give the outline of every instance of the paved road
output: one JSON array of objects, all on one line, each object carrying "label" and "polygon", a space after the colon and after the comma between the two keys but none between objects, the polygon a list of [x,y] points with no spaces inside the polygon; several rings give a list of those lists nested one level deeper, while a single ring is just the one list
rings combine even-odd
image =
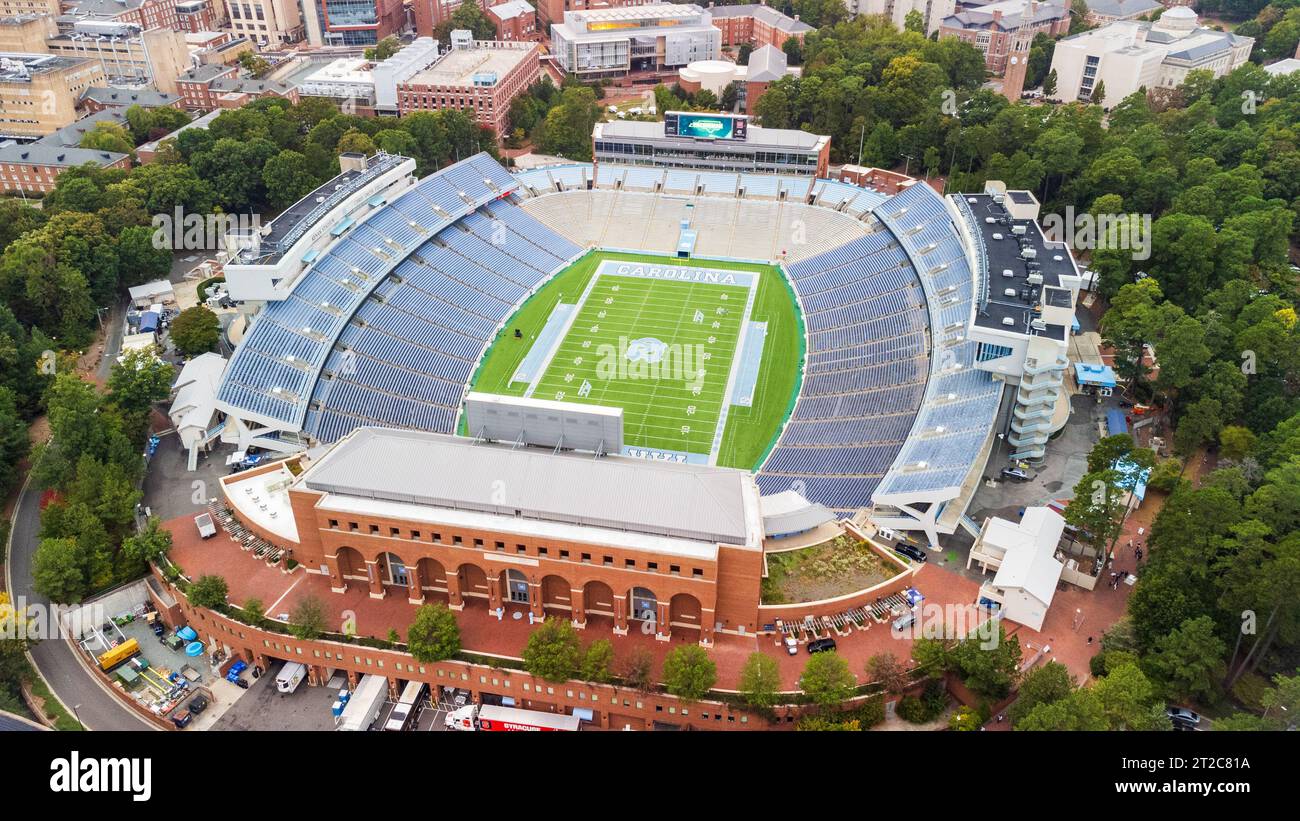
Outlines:
[{"label": "paved road", "polygon": [[[153,728],[108,692],[79,663],[70,644],[65,641],[52,639],[39,642],[30,650],[33,661],[43,677],[61,701],[70,709],[75,705],[81,721],[91,730],[118,730],[139,731]],[[39,490],[27,484],[24,488],[14,512],[10,561],[7,566],[9,589],[15,598],[24,600],[27,605],[49,606],[49,600],[31,589],[31,563],[39,532]]]}]

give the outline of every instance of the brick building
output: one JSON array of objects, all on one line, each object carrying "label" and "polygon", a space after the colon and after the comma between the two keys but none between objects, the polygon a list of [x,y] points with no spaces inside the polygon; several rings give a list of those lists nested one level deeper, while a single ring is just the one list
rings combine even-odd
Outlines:
[{"label": "brick building", "polygon": [[217,31],[225,23],[224,16],[224,8],[215,0],[181,0],[176,6],[178,29],[183,32],[193,33]]},{"label": "brick building", "polygon": [[718,6],[709,2],[713,25],[722,32],[722,44],[729,47],[747,45],[758,48],[768,44],[780,50],[788,39],[794,38],[802,43],[807,33],[814,31],[813,27],[799,20],[798,16],[790,17],[766,5],[756,4]]},{"label": "brick building", "polygon": [[[484,601],[492,611],[506,603],[527,605],[535,617],[561,612],[583,627],[589,614],[611,618],[614,634],[625,634],[631,622],[650,622],[664,641],[681,629],[702,643],[711,644],[716,630],[744,635],[757,631],[763,531],[758,491],[749,472],[707,466],[655,464],[630,457],[604,457],[478,443],[464,437],[361,427],[295,477],[287,467],[249,479],[238,474],[222,481],[224,492],[245,523],[265,528],[274,540],[292,545],[293,558],[311,572],[327,574],[336,593],[356,584],[367,586],[371,599],[395,594],[420,603],[428,593],[444,594],[453,609],[461,610],[467,597]],[[431,465],[455,466],[455,470],[428,470]],[[661,508],[671,500],[671,517]]]},{"label": "brick building", "polygon": [[540,48],[532,42],[474,41],[453,38],[453,48],[426,67],[396,85],[398,114],[456,108],[472,112],[478,123],[493,130],[499,136],[506,132],[510,105],[514,98],[525,92],[540,77]]},{"label": "brick building", "polygon": [[497,40],[506,41],[534,40],[537,32],[537,17],[534,7],[525,0],[507,0],[487,9],[487,13],[496,28]]},{"label": "brick building", "polygon": [[65,19],[78,20],[107,20],[134,24],[144,29],[164,28],[174,30],[183,30],[181,24],[176,0],[83,0],[69,10]]},{"label": "brick building", "polygon": [[1070,13],[1067,5],[1061,0],[1040,3],[1035,0],[1001,0],[976,9],[964,10],[944,18],[940,24],[939,33],[940,38],[956,38],[975,46],[984,54],[986,67],[993,74],[1002,75],[1006,70],[1013,43],[1018,40],[1030,40],[1040,32],[1056,38],[1069,32]]}]

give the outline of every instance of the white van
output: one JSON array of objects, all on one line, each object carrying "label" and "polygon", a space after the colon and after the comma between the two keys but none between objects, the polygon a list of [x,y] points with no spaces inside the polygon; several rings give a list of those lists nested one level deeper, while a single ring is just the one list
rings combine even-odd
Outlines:
[{"label": "white van", "polygon": [[398,703],[394,706],[384,727],[384,731],[405,731],[416,712],[417,704],[424,692],[426,684],[416,681],[410,681],[405,687]]},{"label": "white van", "polygon": [[279,692],[285,694],[294,692],[306,675],[306,668],[303,664],[294,662],[287,662],[276,676],[276,685]]}]

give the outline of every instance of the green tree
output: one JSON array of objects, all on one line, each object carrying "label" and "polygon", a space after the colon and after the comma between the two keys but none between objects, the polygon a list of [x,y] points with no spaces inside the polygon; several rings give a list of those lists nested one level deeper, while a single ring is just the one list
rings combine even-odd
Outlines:
[{"label": "green tree", "polygon": [[1152,679],[1163,686],[1169,696],[1176,699],[1209,699],[1217,695],[1218,684],[1225,672],[1224,658],[1227,650],[1226,644],[1217,636],[1214,621],[1208,615],[1184,621],[1180,627],[1159,640],[1152,653],[1145,658],[1143,665]]},{"label": "green tree", "polygon": [[263,180],[270,197],[270,202],[274,207],[283,208],[293,204],[311,192],[318,184],[318,180],[312,172],[304,155],[296,151],[284,150],[267,161],[262,172]]},{"label": "green tree", "polygon": [[548,618],[530,636],[522,654],[524,666],[528,672],[553,682],[562,682],[573,678],[578,672],[583,656],[576,631],[567,619]]},{"label": "green tree", "polygon": [[607,683],[613,679],[612,669],[614,660],[614,656],[612,643],[607,639],[598,639],[591,642],[584,651],[578,677],[585,681],[599,683]]},{"label": "green tree", "polygon": [[694,702],[706,694],[716,682],[717,676],[716,665],[703,648],[695,644],[686,644],[673,649],[665,658],[662,671],[664,681],[667,691],[687,702]]},{"label": "green tree", "polygon": [[263,626],[266,620],[265,613],[265,608],[261,599],[256,597],[249,597],[244,603],[242,607],[245,621],[252,626],[257,627]]},{"label": "green tree", "polygon": [[1014,725],[1041,704],[1052,704],[1070,696],[1076,688],[1075,680],[1064,665],[1055,661],[1051,661],[1046,664],[1035,668],[1026,674],[1019,688],[1017,699],[1008,710],[1009,717]]},{"label": "green tree", "polygon": [[381,62],[388,59],[402,49],[402,43],[398,37],[390,35],[379,41],[375,46],[366,48],[363,53],[365,60],[376,62]]},{"label": "green tree", "polygon": [[847,701],[854,693],[856,681],[846,661],[834,651],[817,653],[811,656],[806,664],[799,680],[799,687],[815,703],[823,707],[829,707]]},{"label": "green tree", "polygon": [[113,363],[109,378],[110,399],[126,414],[146,414],[154,404],[168,398],[175,375],[174,367],[156,358],[152,349],[124,351],[120,362]]},{"label": "green tree", "polygon": [[209,574],[201,576],[192,584],[188,592],[190,603],[197,607],[212,609],[223,607],[227,603],[228,587],[224,577]]},{"label": "green tree", "polygon": [[141,563],[151,563],[156,562],[167,556],[172,546],[172,533],[161,527],[159,517],[152,516],[142,531],[123,540],[122,549],[125,555],[132,560]]},{"label": "green tree", "polygon": [[61,604],[76,604],[87,594],[87,587],[81,567],[82,563],[80,551],[76,540],[68,538],[47,538],[40,541],[33,557],[32,577],[34,589],[54,602]]},{"label": "green tree", "polygon": [[446,605],[430,604],[419,607],[414,619],[407,631],[408,650],[418,662],[431,663],[453,657],[460,652],[461,644],[460,631],[454,614]]},{"label": "green tree", "polygon": [[776,703],[780,685],[779,666],[775,659],[761,652],[755,651],[749,655],[741,670],[739,689],[747,704],[756,708],[769,708]]},{"label": "green tree", "polygon": [[172,323],[169,333],[170,339],[177,350],[187,357],[192,357],[215,350],[220,338],[220,322],[215,313],[203,306],[196,306],[182,311]]}]

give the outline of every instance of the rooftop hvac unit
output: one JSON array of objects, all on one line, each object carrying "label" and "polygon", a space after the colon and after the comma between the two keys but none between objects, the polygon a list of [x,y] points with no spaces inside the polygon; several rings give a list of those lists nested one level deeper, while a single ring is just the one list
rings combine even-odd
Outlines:
[{"label": "rooftop hvac unit", "polygon": [[1000,321],[1003,326],[1011,327],[1015,325],[1015,319],[1009,316],[1005,317]]},{"label": "rooftop hvac unit", "polygon": [[1025,235],[1027,232],[1027,226],[1023,224],[1019,224],[1012,227],[1012,233],[1019,235]]},{"label": "rooftop hvac unit", "polygon": [[1004,296],[1014,298],[1017,296],[1017,290],[1014,288],[1006,288],[1004,291]]},{"label": "rooftop hvac unit", "polygon": [[1031,326],[1034,330],[1041,331],[1045,331],[1047,326],[1045,321],[1041,319],[1035,319],[1031,322]]},{"label": "rooftop hvac unit", "polygon": [[1002,269],[1002,276],[1006,278],[1010,278],[1014,277],[1014,271],[1011,269]]},{"label": "rooftop hvac unit", "polygon": [[996,233],[996,232],[992,234],[992,239],[996,240],[1000,240],[1004,238],[1002,233]]},{"label": "rooftop hvac unit", "polygon": [[997,221],[995,217],[989,216],[985,218],[985,222],[989,224],[996,224]]},{"label": "rooftop hvac unit", "polygon": [[1043,275],[1039,272],[1030,272],[1027,277],[1027,282],[1032,285],[1041,285],[1044,281]]},{"label": "rooftop hvac unit", "polygon": [[1028,248],[1024,248],[1021,253],[1021,256],[1026,259],[1032,259],[1036,258],[1037,253],[1036,249],[1030,247]]}]

